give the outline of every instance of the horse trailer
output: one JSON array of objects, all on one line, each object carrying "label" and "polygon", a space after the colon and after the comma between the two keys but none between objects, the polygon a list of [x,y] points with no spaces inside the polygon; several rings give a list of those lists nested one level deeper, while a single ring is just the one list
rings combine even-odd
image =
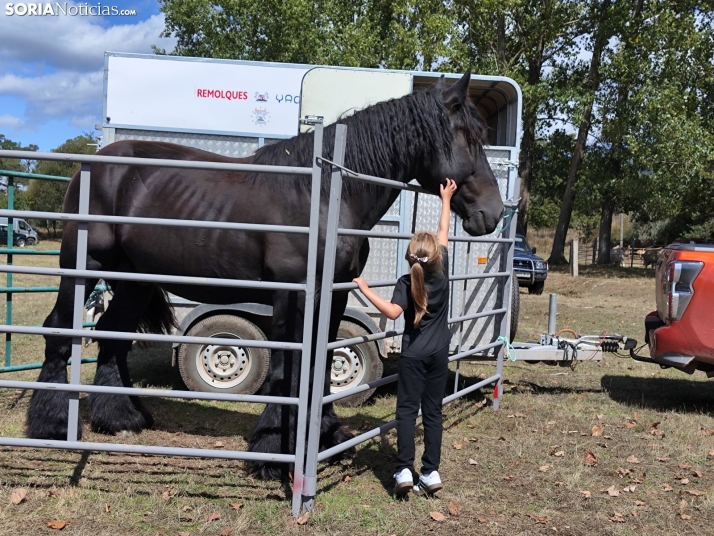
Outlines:
[{"label": "horse trailer", "polygon": [[[316,123],[328,124],[377,102],[400,97],[436,82],[441,73],[336,67],[116,53],[105,54],[102,146],[121,140],[163,141],[181,144],[229,156],[242,157],[253,154],[258,148],[312,129]],[[516,82],[504,77],[472,75],[468,93],[488,125],[488,146],[484,147],[504,201],[519,198],[517,167],[521,130],[521,92]],[[204,345],[174,344],[173,361],[191,390],[253,394],[258,390],[267,372],[269,353],[263,349]],[[451,352],[495,342],[499,335],[499,318],[483,312],[502,308],[510,317],[510,340],[514,338],[518,324],[519,294],[515,277],[509,304],[498,279],[471,279],[452,285],[451,316],[472,318],[463,324],[452,324]],[[390,239],[388,235],[435,228],[441,206],[438,198],[405,189],[374,230],[384,236],[370,239],[370,255],[362,276],[371,281],[394,280],[407,271],[405,242]],[[208,305],[175,298],[173,304],[181,334],[209,337],[268,338],[272,308],[261,304]],[[330,374],[333,393],[381,378],[383,357],[400,351],[401,336],[336,349]],[[349,338],[403,328],[403,319],[387,320],[355,289],[351,294],[338,338]],[[452,273],[499,272],[505,250],[496,243],[451,242]],[[340,402],[347,405],[358,405],[371,395],[372,389]],[[452,229],[455,236],[466,235],[453,215]],[[389,300],[392,286],[375,290]],[[491,236],[499,236],[509,222],[505,221]],[[448,84],[461,75],[443,74]],[[481,357],[494,358],[493,349]]]}]

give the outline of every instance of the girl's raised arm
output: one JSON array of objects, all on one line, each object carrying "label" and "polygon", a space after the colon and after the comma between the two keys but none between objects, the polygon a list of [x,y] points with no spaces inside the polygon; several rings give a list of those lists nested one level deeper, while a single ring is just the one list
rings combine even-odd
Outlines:
[{"label": "girl's raised arm", "polygon": [[457,188],[455,181],[446,177],[446,184],[440,185],[440,196],[442,200],[442,209],[437,231],[437,239],[440,245],[447,247],[448,245],[448,235],[450,224],[450,201]]}]

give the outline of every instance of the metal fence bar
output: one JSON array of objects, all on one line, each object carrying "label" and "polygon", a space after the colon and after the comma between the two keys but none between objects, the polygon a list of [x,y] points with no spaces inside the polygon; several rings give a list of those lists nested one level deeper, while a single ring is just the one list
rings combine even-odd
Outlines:
[{"label": "metal fence bar", "polygon": [[153,334],[148,333],[128,332],[97,331],[85,329],[53,328],[21,326],[0,325],[0,333],[6,333],[11,332],[23,334],[74,337],[83,337],[100,340],[108,339],[113,340],[145,341],[193,344],[202,344],[236,346],[251,348],[263,348],[293,350],[298,350],[302,349],[302,343],[292,342],[220,338]]},{"label": "metal fence bar", "polygon": [[38,293],[57,292],[59,289],[59,287],[0,287],[0,293],[9,293],[7,294],[16,293]]},{"label": "metal fence bar", "polygon": [[[334,270],[336,261],[337,233],[340,211],[342,184],[342,172],[333,166],[331,177],[322,275],[319,310],[319,322],[315,347],[315,361],[310,410],[304,484],[303,485],[302,507],[304,511],[311,511],[314,507],[314,499],[317,487],[317,472],[319,441],[321,433],[322,402],[324,391],[324,383],[326,370],[327,348],[332,305]],[[343,164],[346,144],[346,125],[336,124],[333,161],[339,166]]]},{"label": "metal fence bar", "polygon": [[449,324],[457,323],[489,316],[493,316],[499,314],[506,313],[508,308],[499,308],[501,309],[490,310],[463,316],[451,318],[448,321]]},{"label": "metal fence bar", "polygon": [[312,339],[315,316],[317,260],[319,242],[319,225],[322,175],[322,167],[318,162],[318,157],[322,156],[324,128],[322,124],[317,124],[314,131],[313,162],[311,188],[310,221],[308,240],[307,278],[302,344],[298,410],[296,436],[292,502],[291,508],[293,516],[299,516],[302,505],[304,492],[303,488],[305,471],[307,417],[310,381],[310,370],[312,351]]},{"label": "metal fence bar", "polygon": [[503,341],[496,341],[485,345],[481,345],[467,350],[453,355],[448,358],[450,362],[472,356],[476,353],[485,351],[494,348],[503,346]]},{"label": "metal fence bar", "polygon": [[[466,309],[466,298],[468,287],[468,280],[463,281],[460,309],[460,316],[463,317]],[[459,323],[459,333],[457,349],[457,353],[461,353],[464,334],[464,323],[463,321]],[[456,366],[453,391],[457,393],[460,373],[460,361],[456,361]],[[469,267],[469,262],[471,250],[471,244],[467,243],[466,259],[465,266]],[[447,325],[454,323],[452,320]]]},{"label": "metal fence bar", "polygon": [[173,447],[134,445],[107,443],[100,443],[77,441],[45,440],[36,439],[0,437],[0,446],[22,447],[107,452],[116,452],[130,454],[144,454],[160,456],[177,456],[211,458],[256,461],[263,461],[289,463],[294,461],[295,455],[283,454],[260,453],[240,451],[230,451],[206,449],[200,449],[185,447]]},{"label": "metal fence bar", "polygon": [[298,405],[299,398],[294,397],[279,397],[260,395],[246,395],[226,393],[154,389],[131,387],[105,386],[82,384],[64,384],[41,382],[34,382],[10,380],[0,380],[0,388],[42,390],[76,393],[100,393],[137,396],[207,400],[254,403],[273,403],[287,405]]},{"label": "metal fence bar", "polygon": [[[503,277],[508,277],[508,272],[485,272],[487,273],[471,274],[461,274],[451,275],[449,278],[450,281],[454,281],[474,279],[483,279]],[[369,287],[374,288],[379,287],[394,286],[398,280],[396,278],[391,280],[382,280],[369,282]],[[347,282],[343,283],[336,283],[334,286],[334,290],[352,290],[357,289],[357,285],[352,282]]]},{"label": "metal fence bar", "polygon": [[7,170],[0,170],[0,176],[4,176],[22,178],[56,181],[65,182],[69,182],[71,179],[67,177],[51,175],[23,172]]},{"label": "metal fence bar", "polygon": [[[413,233],[396,233],[376,231],[339,228],[338,232],[340,236],[360,236],[374,238],[380,238],[404,240],[412,239]],[[510,243],[514,240],[500,237],[484,237],[456,236],[452,235],[448,237],[450,242],[490,243]]]},{"label": "metal fence bar", "polygon": [[60,254],[60,250],[52,250],[38,251],[33,249],[19,248],[0,248],[0,254],[6,254],[25,255],[29,256],[40,255],[51,255],[56,256]]},{"label": "metal fence bar", "polygon": [[221,171],[241,171],[257,173],[288,175],[311,175],[312,168],[292,166],[276,166],[252,164],[213,162],[201,162],[181,160],[161,159],[149,159],[143,158],[61,153],[50,153],[26,151],[0,150],[0,158],[10,158],[32,160],[45,160],[65,162],[78,162],[90,164],[108,164],[143,167],[155,167],[193,169]]},{"label": "metal fence bar", "polygon": [[[12,337],[12,333],[5,333],[5,367],[11,366]],[[14,179],[9,175],[7,185],[7,193],[8,207],[14,207]],[[6,293],[6,324],[12,324],[12,293]],[[13,249],[14,244],[13,233],[13,219],[8,217],[7,245],[7,249]],[[6,287],[13,288],[13,278],[12,273],[7,273],[6,278]],[[13,257],[12,253],[6,253],[6,260],[7,266],[13,265]]]},{"label": "metal fence bar", "polygon": [[332,342],[328,344],[327,349],[332,350],[366,342],[375,341],[383,339],[392,336],[397,336],[403,334],[404,329],[398,329],[400,330],[395,330],[370,334],[352,338]]},{"label": "metal fence bar", "polygon": [[[17,365],[13,365],[0,367],[0,373],[11,372],[23,371],[28,370],[34,370],[42,368],[42,363],[36,363]],[[97,361],[97,358],[83,358],[81,363],[93,363]]]},{"label": "metal fence bar", "polygon": [[247,280],[226,279],[185,276],[178,276],[102,271],[78,269],[47,268],[24,266],[0,266],[0,273],[21,273],[33,275],[43,275],[93,279],[116,280],[187,285],[210,286],[237,288],[247,288],[267,290],[284,290],[301,291],[305,290],[305,284],[271,282]]},{"label": "metal fence bar", "polygon": [[494,375],[481,381],[475,384],[458,391],[444,398],[443,404],[446,404],[454,400],[472,392],[493,382],[501,379],[501,377],[498,373]]},{"label": "metal fence bar", "polygon": [[[74,282],[74,298],[72,324],[72,329],[76,331],[82,331],[85,296],[85,278],[77,278]],[[71,348],[70,385],[81,385],[82,335],[72,337]],[[74,442],[78,440],[79,402],[78,393],[72,391],[69,395],[69,407],[67,433],[67,441]],[[86,270],[88,243],[88,223],[79,222],[77,232],[76,269],[81,270]],[[82,163],[80,173],[79,202],[79,214],[87,214],[89,210],[90,178],[90,164]]]},{"label": "metal fence bar", "polygon": [[330,403],[353,395],[367,390],[374,389],[393,382],[397,380],[398,376],[397,374],[393,374],[358,386],[350,389],[333,393],[323,398],[323,404]]},{"label": "metal fence bar", "polygon": [[80,214],[30,211],[8,210],[0,209],[0,217],[18,217],[64,221],[95,222],[119,224],[145,225],[190,228],[200,228],[230,230],[283,233],[294,234],[306,234],[310,231],[308,227],[277,225],[239,223],[197,220],[187,220],[159,218],[116,216],[88,214],[84,215]]}]

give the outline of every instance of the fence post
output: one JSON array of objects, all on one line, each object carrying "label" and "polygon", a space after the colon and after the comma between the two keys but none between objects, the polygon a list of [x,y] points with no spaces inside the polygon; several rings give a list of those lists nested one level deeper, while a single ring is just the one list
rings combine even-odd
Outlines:
[{"label": "fence post", "polygon": [[550,293],[549,298],[549,304],[548,327],[548,334],[554,337],[556,330],[557,306],[557,294]]},{"label": "fence post", "polygon": [[570,272],[572,277],[578,277],[578,238],[573,238],[570,243]]},{"label": "fence post", "polygon": [[598,238],[595,238],[592,245],[592,264],[596,264],[597,263],[598,251]]},{"label": "fence post", "polygon": [[[9,210],[14,210],[14,177],[8,174],[7,181],[7,197]],[[12,338],[12,333],[7,332],[5,336],[5,367],[11,367]],[[14,240],[13,233],[14,222],[13,218],[8,218],[7,237],[7,248],[11,250],[14,248]],[[12,292],[7,292],[6,297],[6,325],[12,325]],[[8,272],[6,276],[6,284],[8,289],[12,288],[13,284],[13,274]],[[9,252],[6,256],[7,261],[7,265],[12,265],[13,261],[13,255]]]}]

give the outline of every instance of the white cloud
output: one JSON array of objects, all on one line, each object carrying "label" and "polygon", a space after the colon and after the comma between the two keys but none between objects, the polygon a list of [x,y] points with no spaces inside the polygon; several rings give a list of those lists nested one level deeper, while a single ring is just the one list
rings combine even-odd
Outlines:
[{"label": "white cloud", "polygon": [[91,71],[103,68],[104,51],[151,53],[151,44],[170,49],[173,48],[174,39],[163,39],[158,36],[164,28],[164,14],[158,14],[137,23],[131,23],[131,17],[122,17],[121,24],[105,27],[100,24],[103,20],[92,17],[50,16],[0,16],[0,64],[13,65],[34,63],[55,68],[79,71]]},{"label": "white cloud", "polygon": [[16,128],[22,126],[24,122],[24,120],[18,117],[13,116],[8,114],[3,114],[5,115],[0,115],[0,126],[7,127],[11,127]]}]

